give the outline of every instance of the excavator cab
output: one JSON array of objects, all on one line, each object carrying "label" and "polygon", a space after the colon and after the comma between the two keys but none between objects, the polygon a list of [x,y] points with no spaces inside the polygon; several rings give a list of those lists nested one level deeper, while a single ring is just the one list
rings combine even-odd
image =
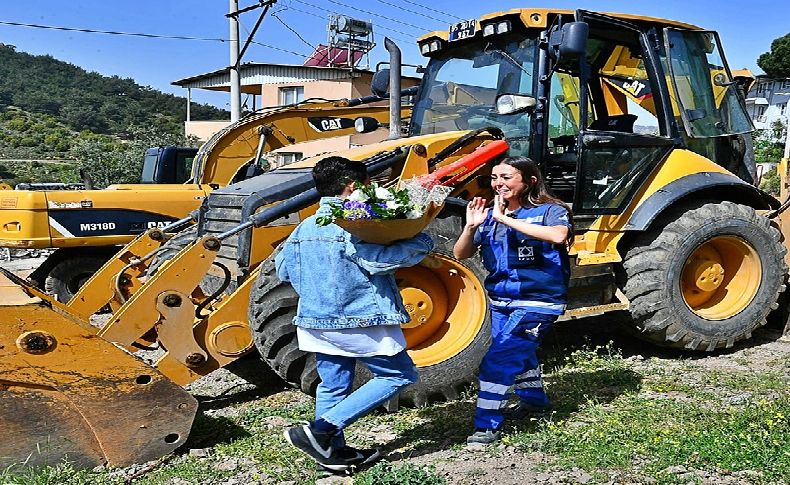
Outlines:
[{"label": "excavator cab", "polygon": [[197,148],[169,146],[162,146],[149,148],[145,153],[141,178],[141,183],[146,184],[178,184],[185,183],[190,177],[193,162],[197,152]]}]

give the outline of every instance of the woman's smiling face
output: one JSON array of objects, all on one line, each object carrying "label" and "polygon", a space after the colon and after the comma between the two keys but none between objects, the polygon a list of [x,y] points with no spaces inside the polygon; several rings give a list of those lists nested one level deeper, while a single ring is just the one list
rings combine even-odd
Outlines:
[{"label": "woman's smiling face", "polygon": [[501,196],[502,200],[510,210],[514,210],[520,206],[519,198],[521,194],[527,187],[522,178],[521,172],[512,166],[504,163],[501,163],[493,167],[491,175],[491,186],[495,193]]}]

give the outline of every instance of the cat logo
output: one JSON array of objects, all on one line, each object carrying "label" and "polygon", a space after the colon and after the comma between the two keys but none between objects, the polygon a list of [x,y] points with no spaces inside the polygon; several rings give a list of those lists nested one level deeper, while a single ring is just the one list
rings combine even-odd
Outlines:
[{"label": "cat logo", "polygon": [[339,130],[353,128],[354,124],[354,120],[349,118],[316,117],[315,117],[310,117],[307,121],[310,126],[317,132],[323,132]]},{"label": "cat logo", "polygon": [[147,222],[147,229],[156,228],[161,228],[165,227],[170,223],[166,221],[150,221],[152,222]]}]

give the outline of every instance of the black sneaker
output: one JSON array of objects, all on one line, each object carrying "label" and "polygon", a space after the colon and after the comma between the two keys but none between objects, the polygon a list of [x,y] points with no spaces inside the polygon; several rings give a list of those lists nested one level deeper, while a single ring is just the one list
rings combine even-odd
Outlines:
[{"label": "black sneaker", "polygon": [[[343,473],[349,474],[354,468],[372,463],[381,458],[381,455],[379,450],[375,448],[369,449],[359,449],[347,446],[337,451],[337,458],[348,461],[349,469],[339,471]],[[317,462],[316,466],[316,470],[324,475],[332,473],[338,473],[338,471],[327,468]]]},{"label": "black sneaker", "polygon": [[[320,465],[329,470],[337,472],[342,472],[349,468],[352,464],[347,457],[343,458],[340,452],[346,448],[336,449],[330,444],[334,435],[330,433],[320,433],[313,431],[308,423],[304,425],[296,426],[285,430],[284,435],[286,439],[291,445],[304,452]],[[355,459],[360,458],[355,455]]]}]

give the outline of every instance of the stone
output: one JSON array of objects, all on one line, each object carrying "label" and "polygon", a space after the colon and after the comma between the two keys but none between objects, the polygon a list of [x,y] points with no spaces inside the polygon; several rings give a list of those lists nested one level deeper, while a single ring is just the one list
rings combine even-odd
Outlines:
[{"label": "stone", "polygon": [[200,458],[204,458],[209,456],[210,454],[210,448],[200,448],[196,449],[190,449],[189,451],[189,455],[193,457]]}]

